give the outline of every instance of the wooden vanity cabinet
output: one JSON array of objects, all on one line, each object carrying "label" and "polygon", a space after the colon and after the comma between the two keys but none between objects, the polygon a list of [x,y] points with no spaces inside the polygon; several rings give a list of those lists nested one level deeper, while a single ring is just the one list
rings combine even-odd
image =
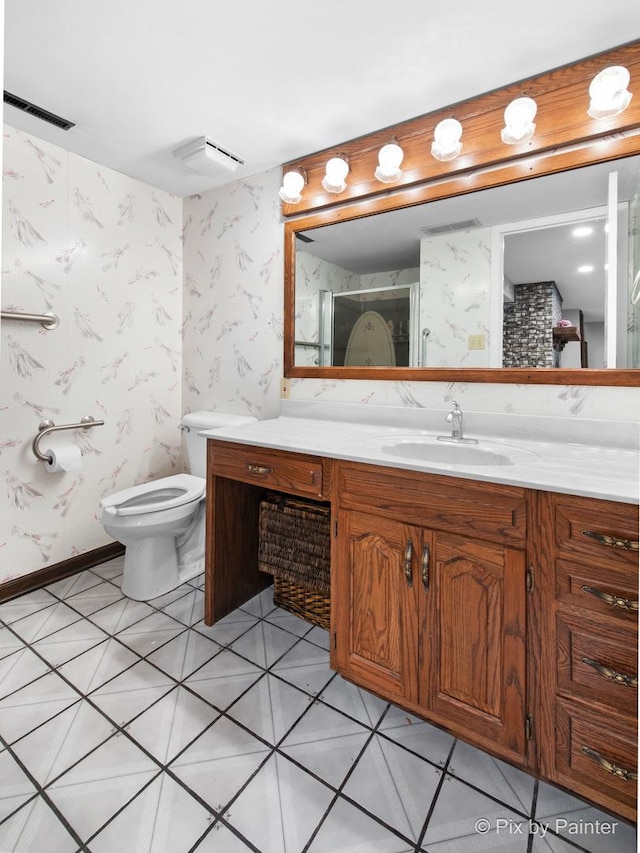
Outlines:
[{"label": "wooden vanity cabinet", "polygon": [[534,680],[538,685],[538,740],[542,775],[624,817],[636,820],[637,758],[638,552],[638,506],[542,492],[531,494],[537,534],[531,545],[537,595],[531,613],[536,630],[530,631]]},{"label": "wooden vanity cabinet", "polygon": [[211,624],[270,584],[270,577],[257,569],[259,504],[268,489],[331,503],[331,665],[344,677],[497,756],[528,769],[622,817],[636,819],[637,755],[638,541],[638,506],[249,446],[215,440],[209,443],[208,457],[205,622]]},{"label": "wooden vanity cabinet", "polygon": [[522,763],[527,763],[525,673],[526,593],[526,510],[524,489],[354,463],[339,462],[334,469],[337,510],[332,568],[332,665],[347,678],[501,756]]}]

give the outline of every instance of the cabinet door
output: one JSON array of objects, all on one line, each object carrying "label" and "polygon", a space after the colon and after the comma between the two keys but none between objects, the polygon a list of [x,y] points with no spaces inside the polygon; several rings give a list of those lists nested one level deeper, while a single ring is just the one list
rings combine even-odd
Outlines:
[{"label": "cabinet door", "polygon": [[420,548],[420,530],[375,514],[358,512],[340,511],[338,515],[338,558],[332,576],[332,621],[335,640],[332,663],[343,675],[391,700],[405,699],[414,702],[417,698],[418,604],[416,593],[419,585],[416,556]]},{"label": "cabinet door", "polygon": [[471,731],[508,757],[522,757],[525,752],[525,580],[525,559],[523,551],[436,532],[424,586],[425,628],[422,646],[423,694],[421,701],[443,724],[462,733]]}]

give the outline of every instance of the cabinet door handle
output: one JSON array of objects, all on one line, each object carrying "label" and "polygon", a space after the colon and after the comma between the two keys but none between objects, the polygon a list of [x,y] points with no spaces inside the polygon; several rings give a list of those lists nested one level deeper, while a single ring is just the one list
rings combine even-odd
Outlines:
[{"label": "cabinet door handle", "polygon": [[638,778],[638,773],[620,767],[591,748],[583,746],[581,751],[587,755],[598,763],[602,769],[611,774],[624,781],[636,782]]},{"label": "cabinet door handle", "polygon": [[430,560],[430,547],[429,543],[425,543],[423,550],[421,563],[422,575],[422,580],[425,591],[428,593],[430,580],[429,574]]},{"label": "cabinet door handle", "polygon": [[636,688],[638,687],[638,680],[637,676],[628,675],[617,671],[595,660],[583,657],[581,662],[593,668],[602,676],[618,684]]},{"label": "cabinet door handle", "polygon": [[592,538],[600,544],[613,548],[638,552],[640,549],[640,542],[605,534],[598,533],[588,530],[581,530],[582,535]]},{"label": "cabinet door handle", "polygon": [[410,536],[407,541],[404,557],[404,572],[408,585],[412,586],[413,577],[412,572],[413,543]]},{"label": "cabinet door handle", "polygon": [[267,475],[272,473],[273,469],[268,467],[257,464],[250,463],[246,463],[246,467],[250,473],[260,475]]},{"label": "cabinet door handle", "polygon": [[639,604],[637,600],[635,601],[619,596],[607,593],[584,584],[580,589],[584,592],[593,595],[607,604],[627,610],[638,612],[639,608]]}]

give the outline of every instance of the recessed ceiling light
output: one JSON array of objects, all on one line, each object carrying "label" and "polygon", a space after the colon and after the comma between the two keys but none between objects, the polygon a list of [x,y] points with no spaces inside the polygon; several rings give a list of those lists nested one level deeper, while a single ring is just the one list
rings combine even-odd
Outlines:
[{"label": "recessed ceiling light", "polygon": [[583,265],[582,265],[577,268],[577,272],[584,274],[591,273],[594,269],[593,265],[587,264]]},{"label": "recessed ceiling light", "polygon": [[572,236],[579,238],[590,236],[593,232],[593,227],[585,225],[583,226],[578,226],[572,230]]}]

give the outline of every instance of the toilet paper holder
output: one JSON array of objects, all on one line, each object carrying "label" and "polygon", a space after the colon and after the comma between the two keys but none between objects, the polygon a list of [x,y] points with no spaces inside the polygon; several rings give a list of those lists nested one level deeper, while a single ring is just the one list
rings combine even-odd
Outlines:
[{"label": "toilet paper holder", "polygon": [[51,457],[43,453],[40,449],[39,445],[41,440],[46,436],[54,432],[58,431],[81,428],[87,429],[96,426],[104,425],[104,420],[97,420],[90,416],[84,416],[79,423],[56,425],[52,420],[45,420],[40,423],[38,435],[33,439],[32,448],[34,454],[38,460],[51,463],[52,461]]}]

